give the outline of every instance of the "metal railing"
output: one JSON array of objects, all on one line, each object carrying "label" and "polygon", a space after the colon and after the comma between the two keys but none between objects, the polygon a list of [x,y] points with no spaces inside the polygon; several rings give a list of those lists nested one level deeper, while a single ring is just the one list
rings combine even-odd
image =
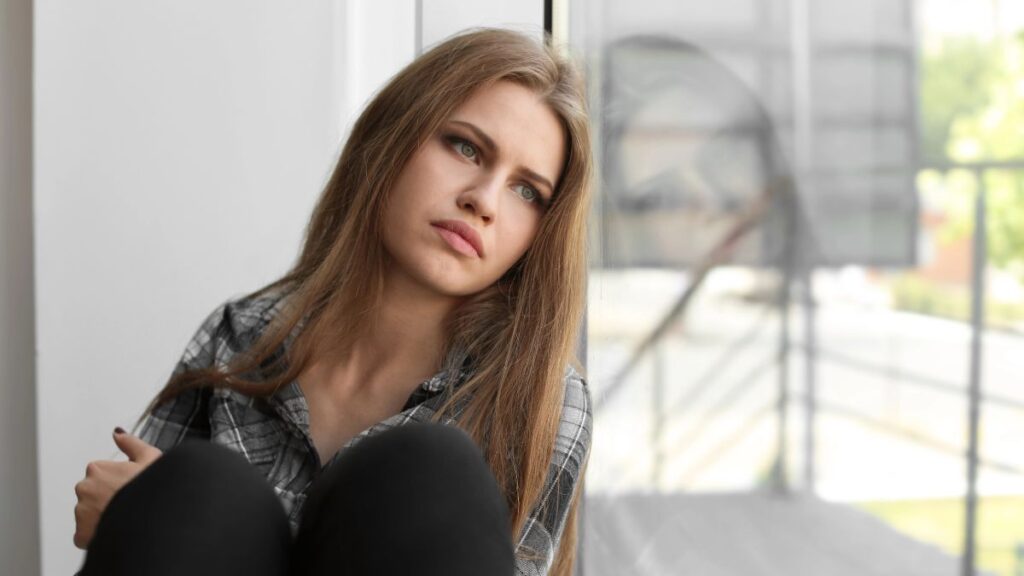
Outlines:
[{"label": "metal railing", "polygon": [[[1016,464],[983,457],[979,454],[978,439],[981,405],[988,404],[1024,412],[1024,400],[982,392],[982,355],[984,350],[985,310],[985,270],[988,265],[987,246],[987,198],[986,175],[992,171],[1024,171],[1024,162],[979,162],[975,163],[931,163],[921,167],[947,174],[952,171],[970,171],[977,183],[972,236],[970,328],[971,332],[969,366],[966,390],[948,381],[905,371],[899,371],[823,348],[816,343],[813,315],[815,306],[810,285],[811,267],[779,266],[783,276],[778,302],[781,328],[779,349],[767,362],[759,363],[740,378],[732,380],[714,405],[701,416],[681,444],[693,445],[713,413],[739,400],[765,370],[777,365],[780,372],[780,387],[777,401],[753,411],[732,434],[720,442],[684,476],[692,477],[711,466],[752,431],[756,423],[774,411],[778,422],[779,436],[773,473],[777,491],[788,491],[785,460],[787,449],[784,433],[788,407],[792,400],[803,401],[806,407],[808,435],[805,444],[805,485],[814,491],[814,425],[817,411],[828,412],[854,421],[886,434],[903,438],[934,450],[963,457],[967,470],[962,575],[970,576],[976,573],[977,478],[979,467],[1024,476],[1024,468]],[[917,430],[892,424],[876,417],[832,403],[823,403],[816,396],[814,384],[816,364],[828,362],[866,373],[885,373],[888,377],[938,394],[967,396],[968,433],[966,449],[939,440]],[[685,292],[624,364],[604,395],[596,399],[594,411],[599,411],[626,386],[627,377],[646,354],[658,354],[659,343],[673,323],[682,317],[705,276],[722,261],[710,260],[698,272]],[[767,306],[752,327],[729,346],[681,399],[671,405],[668,412],[689,406],[720,384],[720,366],[752,343],[765,325],[772,308]],[[809,320],[805,323],[807,342],[794,344],[788,329],[791,285],[799,279],[804,285],[802,304]],[[803,353],[807,361],[808,394],[793,396],[788,388],[786,363],[793,348]],[[1017,573],[1024,576],[1024,547],[1024,543],[1016,548]],[[658,389],[664,382],[656,382],[654,395],[660,407],[662,396]],[[655,433],[660,433],[659,414],[656,418]],[[660,474],[656,463],[654,475]]]}]

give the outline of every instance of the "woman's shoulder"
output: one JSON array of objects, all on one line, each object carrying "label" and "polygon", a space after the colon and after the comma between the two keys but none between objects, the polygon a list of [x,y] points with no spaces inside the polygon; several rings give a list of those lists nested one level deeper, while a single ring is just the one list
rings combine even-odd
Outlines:
[{"label": "woman's shoulder", "polygon": [[189,362],[208,366],[213,365],[224,365],[238,352],[251,346],[263,332],[286,301],[288,291],[280,288],[274,288],[250,294],[230,297],[217,306],[207,315],[193,335],[187,347],[185,356],[193,358],[199,362]]},{"label": "woman's shoulder", "polygon": [[243,339],[248,339],[260,333],[280,311],[287,300],[289,292],[282,288],[277,287],[264,290],[251,294],[230,298],[221,304],[220,309],[219,321],[226,323],[232,333]]}]

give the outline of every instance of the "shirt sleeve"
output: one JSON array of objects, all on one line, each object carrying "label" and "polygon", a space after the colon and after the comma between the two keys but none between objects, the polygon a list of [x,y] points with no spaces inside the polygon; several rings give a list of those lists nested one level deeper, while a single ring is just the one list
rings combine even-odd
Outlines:
[{"label": "shirt sleeve", "polygon": [[[207,411],[211,390],[205,387],[185,391],[157,406],[142,419],[137,434],[143,440],[165,452],[188,438],[209,439],[210,433]],[[228,319],[228,302],[218,307],[206,318],[187,344],[182,356],[172,371],[171,378],[183,372],[213,366],[218,352],[218,341]]]},{"label": "shirt sleeve", "polygon": [[566,377],[566,387],[559,427],[556,439],[554,453],[540,501],[525,523],[516,544],[516,576],[546,576],[552,566],[576,488],[581,479],[580,474],[590,448],[592,424],[592,409],[590,393],[583,378],[570,367]]}]

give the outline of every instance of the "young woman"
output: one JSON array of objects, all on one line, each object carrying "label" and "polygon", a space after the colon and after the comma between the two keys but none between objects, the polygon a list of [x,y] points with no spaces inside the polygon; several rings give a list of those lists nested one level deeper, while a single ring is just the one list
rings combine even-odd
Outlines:
[{"label": "young woman", "polygon": [[253,293],[219,306],[200,327],[168,382],[143,415],[137,437],[117,428],[114,438],[129,462],[92,461],[77,488],[75,545],[88,550],[82,574],[570,574],[575,560],[575,516],[590,443],[591,399],[573,358],[584,305],[585,243],[592,161],[582,82],[574,66],[549,47],[520,34],[502,30],[479,30],[451,38],[409,64],[378,93],[357,121],[312,216],[298,261],[284,277]]}]

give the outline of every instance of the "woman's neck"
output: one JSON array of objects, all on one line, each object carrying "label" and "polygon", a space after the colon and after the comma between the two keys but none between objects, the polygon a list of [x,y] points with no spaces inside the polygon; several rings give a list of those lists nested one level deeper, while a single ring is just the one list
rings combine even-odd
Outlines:
[{"label": "woman's neck", "polygon": [[347,394],[367,392],[373,395],[411,394],[418,384],[438,371],[442,360],[445,339],[444,328],[447,317],[460,300],[425,290],[407,278],[388,277],[377,314],[349,350],[342,354],[328,352],[317,357],[306,379],[318,386],[325,386],[332,392]]}]

